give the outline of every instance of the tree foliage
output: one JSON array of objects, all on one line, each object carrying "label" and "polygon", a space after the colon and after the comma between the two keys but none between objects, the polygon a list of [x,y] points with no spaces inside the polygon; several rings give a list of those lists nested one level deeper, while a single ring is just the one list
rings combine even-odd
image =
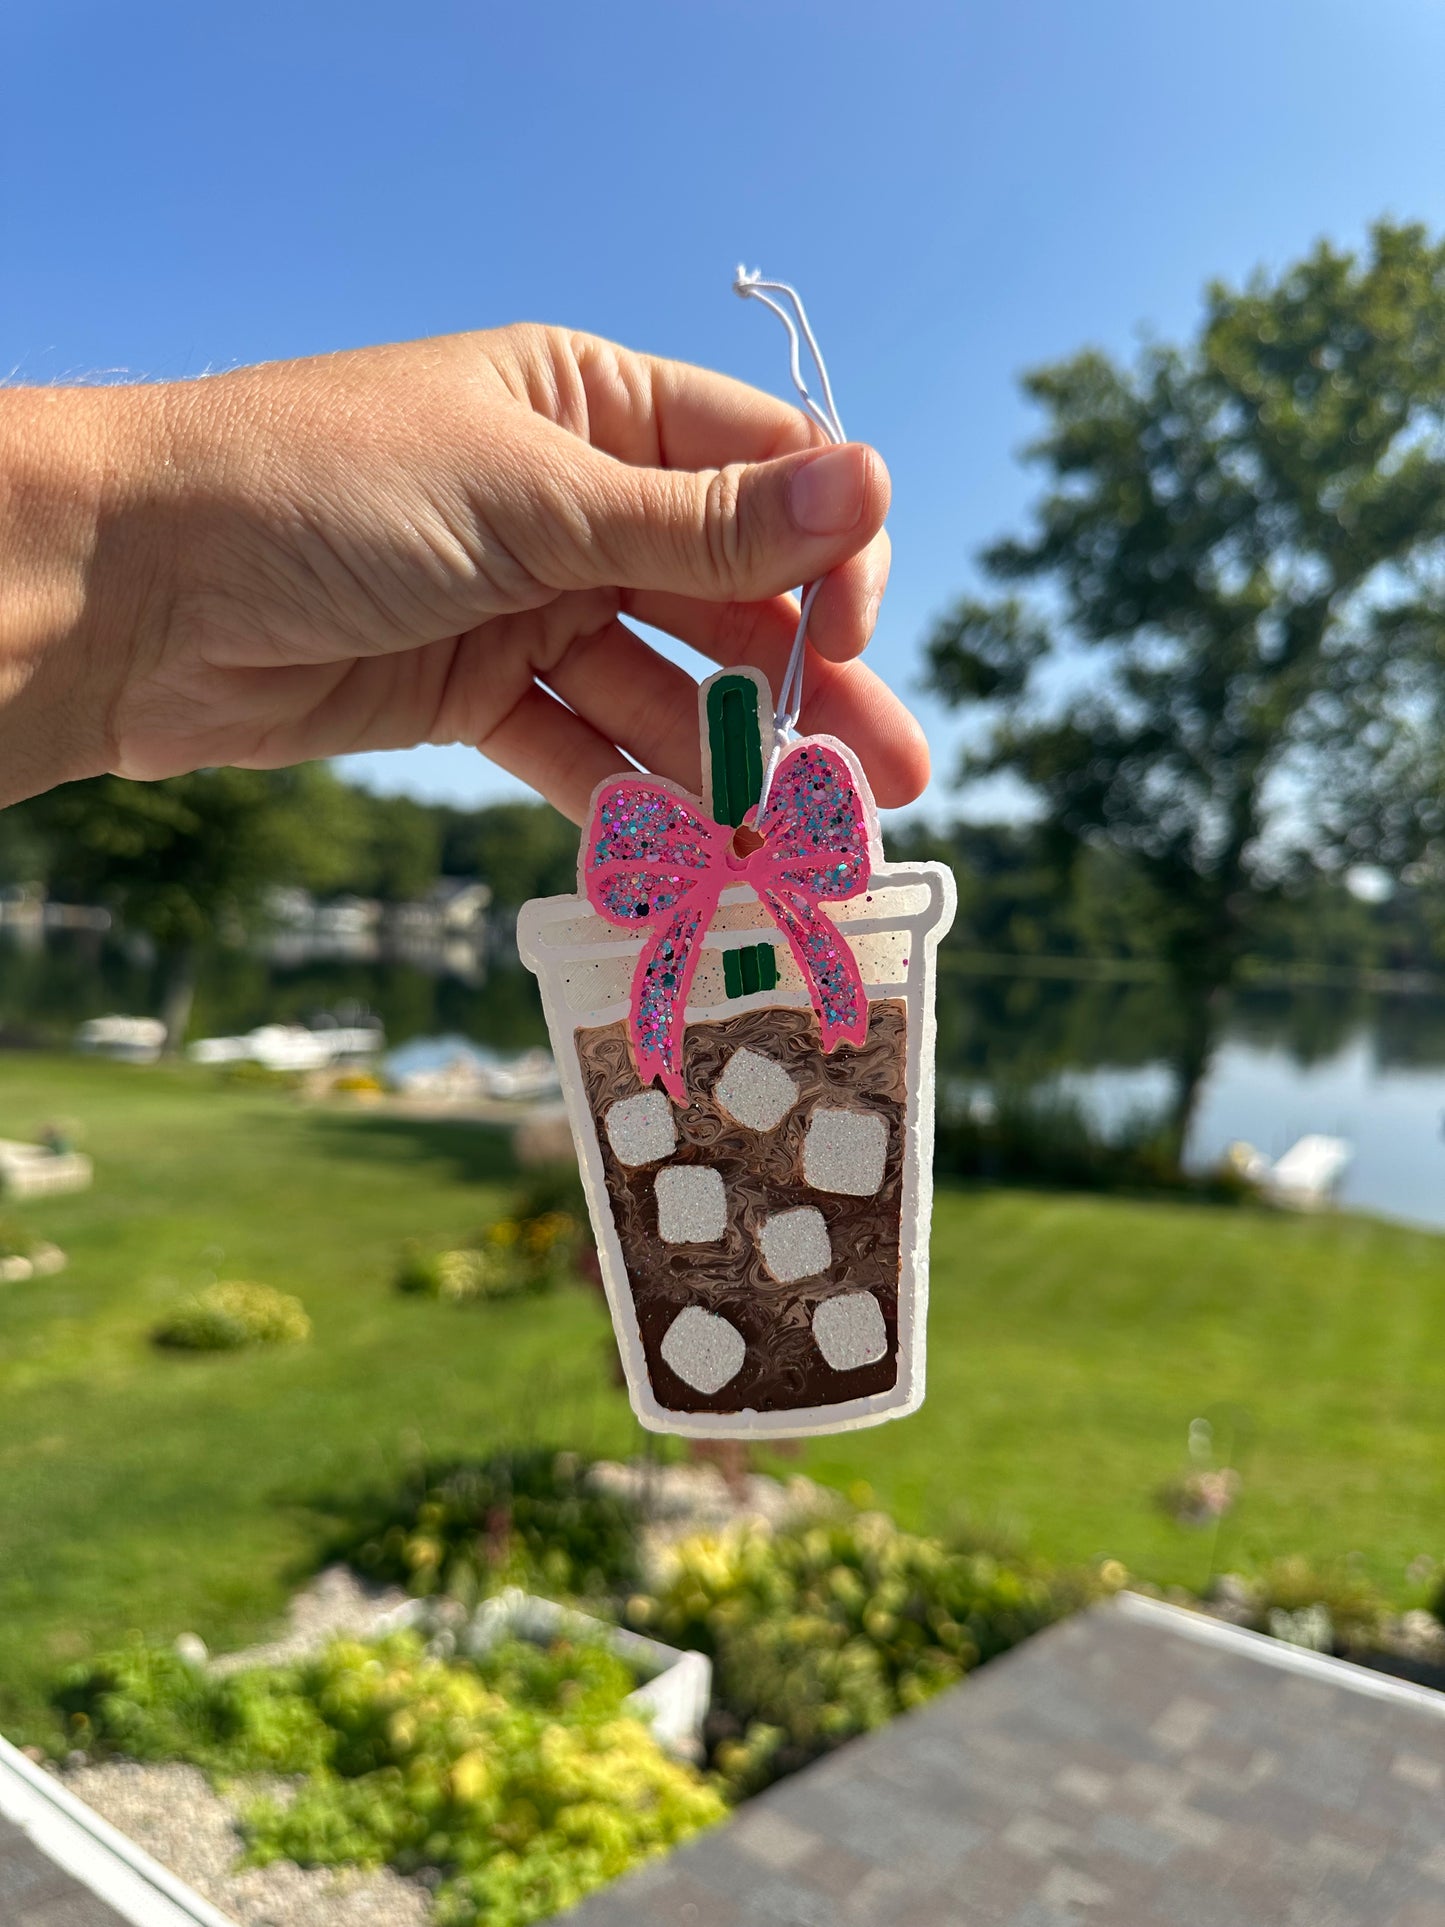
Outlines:
[{"label": "tree foliage", "polygon": [[442,828],[442,866],[447,875],[479,875],[490,883],[496,904],[512,910],[532,897],[568,893],[577,887],[578,828],[546,804],[519,801],[495,804],[477,811],[446,810]]},{"label": "tree foliage", "polygon": [[[967,777],[1008,771],[1028,786],[1062,846],[1102,845],[1128,858],[1148,883],[1162,950],[1181,990],[1199,1010],[1234,975],[1261,898],[1301,869],[1425,860],[1444,829],[1439,748],[1445,705],[1445,249],[1418,227],[1378,224],[1362,256],[1323,245],[1275,279],[1260,273],[1243,290],[1211,285],[1199,334],[1187,346],[1151,345],[1129,368],[1092,349],[1028,376],[1025,388],[1047,419],[1031,453],[1048,477],[1031,534],[997,542],[982,559],[1000,585],[1047,584],[1050,607],[1041,613],[1015,595],[961,602],[928,645],[933,686],[950,701],[988,704],[991,724],[964,767]],[[1185,1077],[1196,1082],[1209,1050],[1204,1016]]]},{"label": "tree foliage", "polygon": [[423,896],[442,871],[443,812],[435,807],[405,796],[380,797],[366,791],[350,791],[360,807],[355,865],[343,882],[347,890],[364,897],[390,901],[402,901]]},{"label": "tree foliage", "polygon": [[355,793],[320,765],[270,772],[217,768],[152,783],[134,783],[109,775],[63,786],[23,806],[47,854],[50,892],[63,900],[104,904],[115,909],[128,928],[149,934],[162,949],[186,948],[242,928],[256,914],[268,889],[280,883],[333,888],[355,870],[362,836]]}]

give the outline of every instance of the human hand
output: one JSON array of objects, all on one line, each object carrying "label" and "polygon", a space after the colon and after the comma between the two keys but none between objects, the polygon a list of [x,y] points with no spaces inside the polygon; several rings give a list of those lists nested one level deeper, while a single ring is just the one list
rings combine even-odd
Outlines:
[{"label": "human hand", "polygon": [[779,685],[797,618],[788,587],[829,574],[814,606],[802,728],[834,734],[855,748],[882,805],[911,801],[927,780],[927,743],[905,707],[856,658],[867,642],[888,570],[886,470],[868,448],[822,449],[820,433],[793,407],[724,377],[555,329],[523,326],[253,368],[197,382],[93,390],[13,391],[0,398],[0,557],[31,593],[0,601],[0,802],[102,769],[147,780],[214,763],[260,767],[425,742],[469,742],[580,821],[595,783],[635,762],[698,789],[695,683],[619,620],[626,615],[682,639],[722,664],[752,663]]}]

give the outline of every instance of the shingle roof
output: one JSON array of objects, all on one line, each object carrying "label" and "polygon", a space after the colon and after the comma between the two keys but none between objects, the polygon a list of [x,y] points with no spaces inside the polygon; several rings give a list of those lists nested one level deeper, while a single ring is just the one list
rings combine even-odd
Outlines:
[{"label": "shingle roof", "polygon": [[930,1705],[849,1746],[749,1803],[730,1824],[585,1903],[566,1927],[1105,1927],[1445,1927],[1445,1698],[1146,1602],[1120,1601],[1050,1630]]},{"label": "shingle roof", "polygon": [[0,1921],[7,1927],[128,1927],[120,1915],[52,1862],[22,1829],[0,1815]]}]

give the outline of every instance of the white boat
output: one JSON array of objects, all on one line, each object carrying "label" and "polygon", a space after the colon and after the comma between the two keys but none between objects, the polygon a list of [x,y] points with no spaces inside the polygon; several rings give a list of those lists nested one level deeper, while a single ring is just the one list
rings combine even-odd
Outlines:
[{"label": "white boat", "polygon": [[158,1060],[166,1040],[165,1026],[157,1019],[116,1014],[84,1021],[75,1032],[73,1046],[77,1051],[137,1063],[152,1063]]},{"label": "white boat", "polygon": [[242,1035],[201,1039],[188,1046],[187,1055],[192,1062],[211,1065],[250,1061],[272,1070],[301,1071],[325,1068],[345,1058],[372,1055],[384,1044],[384,1033],[376,1026],[337,1026],[315,1030],[302,1025],[264,1025]]},{"label": "white boat", "polygon": [[1354,1146],[1344,1138],[1315,1133],[1303,1136],[1275,1161],[1245,1142],[1230,1146],[1228,1156],[1232,1166],[1276,1203],[1299,1209],[1314,1209],[1332,1201],[1354,1153]]},{"label": "white boat", "polygon": [[520,1102],[555,1096],[561,1089],[553,1053],[539,1046],[506,1059],[457,1035],[434,1039],[417,1039],[392,1054],[386,1065],[387,1074],[398,1090],[408,1096],[467,1102],[482,1100]]},{"label": "white boat", "polygon": [[488,1094],[486,1066],[475,1056],[459,1051],[443,1061],[395,1075],[396,1086],[404,1096],[458,1102],[474,1101]]},{"label": "white boat", "polygon": [[538,1047],[529,1050],[512,1059],[496,1063],[482,1073],[487,1095],[500,1099],[519,1100],[559,1094],[561,1086],[555,1060],[548,1050]]}]

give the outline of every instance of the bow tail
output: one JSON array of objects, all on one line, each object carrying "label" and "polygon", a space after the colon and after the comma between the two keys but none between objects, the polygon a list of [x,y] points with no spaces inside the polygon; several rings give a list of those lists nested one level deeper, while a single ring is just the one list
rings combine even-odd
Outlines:
[{"label": "bow tail", "polygon": [[839,1041],[861,1046],[866,1040],[868,1021],[867,996],[852,950],[832,921],[819,915],[814,901],[801,891],[769,885],[759,886],[759,895],[786,938],[818,1015],[824,1052],[830,1052]]},{"label": "bow tail", "polygon": [[668,1095],[680,1104],[687,1101],[682,1075],[683,1042],[687,996],[700,959],[699,935],[711,922],[720,892],[718,888],[696,887],[683,899],[668,922],[644,946],[635,969],[632,986],[630,1024],[635,1062],[640,1082],[648,1088],[659,1076]]}]

